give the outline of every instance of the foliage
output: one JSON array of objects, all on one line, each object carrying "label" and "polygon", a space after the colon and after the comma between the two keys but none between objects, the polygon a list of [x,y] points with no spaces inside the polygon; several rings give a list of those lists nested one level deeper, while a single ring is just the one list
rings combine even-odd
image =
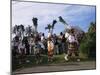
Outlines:
[{"label": "foliage", "polygon": [[88,57],[95,57],[96,55],[96,24],[92,22],[91,21],[90,26],[87,33],[85,33],[85,36],[84,36],[80,45],[80,49],[82,53],[86,55]]},{"label": "foliage", "polygon": [[56,20],[53,20],[52,25],[50,24],[46,25],[48,26],[44,28],[49,30],[50,33],[50,30],[52,34],[53,32],[54,27],[57,22]]}]

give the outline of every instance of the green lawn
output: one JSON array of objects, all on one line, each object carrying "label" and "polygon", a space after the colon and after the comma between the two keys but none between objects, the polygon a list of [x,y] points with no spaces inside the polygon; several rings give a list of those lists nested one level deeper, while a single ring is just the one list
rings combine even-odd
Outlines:
[{"label": "green lawn", "polygon": [[[47,55],[42,55],[42,62],[38,64],[36,62],[34,58],[34,56],[30,55],[25,57],[25,60],[29,60],[29,62],[25,62],[21,64],[19,64],[19,59],[16,59],[15,61],[15,58],[12,64],[12,67],[13,71],[20,68],[24,68],[38,66],[48,65],[59,64],[57,65],[62,64],[67,64],[65,63],[69,64],[68,63],[76,61],[76,60],[72,58],[72,60],[69,60],[67,63],[64,59],[64,54],[60,54],[62,55],[54,55],[54,57],[53,62],[48,62],[48,58]],[[94,59],[89,59],[81,55],[80,54],[81,58],[80,57],[81,61],[82,62],[89,61],[96,60]]]}]

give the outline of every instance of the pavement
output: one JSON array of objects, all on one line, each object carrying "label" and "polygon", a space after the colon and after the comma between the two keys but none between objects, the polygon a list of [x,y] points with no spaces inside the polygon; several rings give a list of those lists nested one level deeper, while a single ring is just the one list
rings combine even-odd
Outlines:
[{"label": "pavement", "polygon": [[51,72],[67,71],[71,71],[82,70],[87,70],[96,69],[96,62],[94,61],[87,61],[83,62],[67,62],[63,64],[52,64],[37,66],[33,66],[29,68],[22,68],[17,70],[12,73],[13,75],[20,74],[24,74],[37,73]]}]

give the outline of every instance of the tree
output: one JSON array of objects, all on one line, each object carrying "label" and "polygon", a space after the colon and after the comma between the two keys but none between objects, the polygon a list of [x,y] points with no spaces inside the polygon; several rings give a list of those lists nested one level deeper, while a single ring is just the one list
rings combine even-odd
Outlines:
[{"label": "tree", "polygon": [[95,31],[96,27],[96,24],[92,22],[91,21],[90,26],[87,33],[85,33],[85,36],[84,36],[82,41],[80,45],[80,50],[81,50],[83,54],[88,55],[86,56],[91,58],[92,57],[96,57],[96,29]]},{"label": "tree", "polygon": [[90,25],[90,29],[89,27],[88,32],[96,32],[96,23],[91,22]]}]

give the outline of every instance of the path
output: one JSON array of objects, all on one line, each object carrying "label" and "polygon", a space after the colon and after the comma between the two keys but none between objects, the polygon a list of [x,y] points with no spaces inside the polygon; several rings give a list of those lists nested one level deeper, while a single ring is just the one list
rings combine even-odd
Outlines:
[{"label": "path", "polygon": [[31,73],[35,73],[48,72],[61,71],[67,71],[80,70],[84,70],[95,69],[96,68],[95,61],[88,61],[84,62],[70,62],[72,63],[68,62],[65,64],[54,64],[50,65],[38,66],[33,67],[29,68],[25,68],[17,70],[18,71],[13,72],[14,75],[17,74],[24,74],[25,73],[26,74]]}]

